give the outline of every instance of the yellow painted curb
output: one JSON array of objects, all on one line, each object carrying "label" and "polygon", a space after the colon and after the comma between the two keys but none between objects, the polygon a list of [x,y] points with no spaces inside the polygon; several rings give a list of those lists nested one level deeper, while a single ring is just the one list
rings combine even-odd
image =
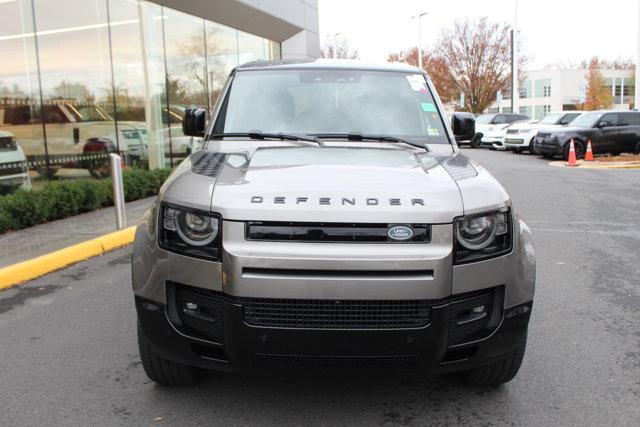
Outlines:
[{"label": "yellow painted curb", "polygon": [[128,228],[111,233],[77,244],[25,261],[6,267],[0,269],[0,290],[8,288],[78,262],[95,256],[100,255],[132,242],[135,234],[135,225]]}]

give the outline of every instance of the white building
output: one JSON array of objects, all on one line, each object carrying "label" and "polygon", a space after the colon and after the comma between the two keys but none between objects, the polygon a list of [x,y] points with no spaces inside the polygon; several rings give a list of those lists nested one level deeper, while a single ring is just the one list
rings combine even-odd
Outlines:
[{"label": "white building", "polygon": [[[551,111],[580,110],[584,101],[587,84],[587,69],[556,69],[554,70],[538,70],[526,71],[524,83],[520,88],[519,101],[519,112],[530,116],[535,119],[539,119]],[[623,109],[629,109],[633,104],[634,93],[633,74],[632,70],[601,70],[614,99],[614,108]],[[511,100],[505,97],[499,105],[496,101],[488,110],[488,112],[498,112],[500,107],[501,112],[511,112]]]}]

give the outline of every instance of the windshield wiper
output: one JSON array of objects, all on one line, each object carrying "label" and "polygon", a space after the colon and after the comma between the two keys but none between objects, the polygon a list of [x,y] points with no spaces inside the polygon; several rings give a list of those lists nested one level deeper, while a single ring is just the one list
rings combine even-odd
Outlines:
[{"label": "windshield wiper", "polygon": [[335,138],[345,138],[350,141],[363,141],[368,140],[386,142],[401,143],[420,148],[429,151],[426,145],[411,141],[401,138],[389,135],[381,134],[365,134],[353,132],[345,134],[314,134],[313,136],[320,138],[328,139]]},{"label": "windshield wiper", "polygon": [[260,131],[251,131],[253,132],[239,133],[226,133],[210,134],[211,139],[227,137],[245,137],[254,140],[277,139],[285,141],[307,141],[316,143],[321,146],[325,145],[314,135],[305,136],[292,134],[280,133],[264,133]]}]

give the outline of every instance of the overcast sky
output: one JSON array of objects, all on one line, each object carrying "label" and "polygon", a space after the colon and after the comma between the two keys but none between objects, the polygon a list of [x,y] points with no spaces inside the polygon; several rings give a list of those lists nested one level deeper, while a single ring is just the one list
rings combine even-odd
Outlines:
[{"label": "overcast sky", "polygon": [[[596,55],[608,59],[635,59],[638,20],[638,0],[519,0],[518,24],[523,38],[525,52],[532,58],[527,68],[537,69],[559,61],[579,61]],[[442,28],[449,27],[456,19],[486,16],[495,21],[512,22],[514,15],[514,0],[319,0],[320,35],[322,44],[326,37],[340,32],[360,54],[361,59],[384,61],[390,52],[404,49],[417,44],[417,23],[410,16],[423,11],[429,12],[422,20],[422,31],[423,47],[431,46]]]}]

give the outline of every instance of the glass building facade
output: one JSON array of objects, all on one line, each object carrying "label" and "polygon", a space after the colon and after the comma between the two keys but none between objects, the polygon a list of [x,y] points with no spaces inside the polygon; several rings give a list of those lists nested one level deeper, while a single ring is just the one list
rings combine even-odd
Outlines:
[{"label": "glass building facade", "polygon": [[281,57],[279,43],[146,1],[132,0],[0,0],[0,193],[22,188],[27,189],[49,180],[108,176],[108,152],[120,152],[129,167],[153,168],[174,166],[200,145],[199,139],[182,135],[181,120],[184,108],[197,107],[211,109],[231,69],[239,64],[260,59],[276,59]]}]

